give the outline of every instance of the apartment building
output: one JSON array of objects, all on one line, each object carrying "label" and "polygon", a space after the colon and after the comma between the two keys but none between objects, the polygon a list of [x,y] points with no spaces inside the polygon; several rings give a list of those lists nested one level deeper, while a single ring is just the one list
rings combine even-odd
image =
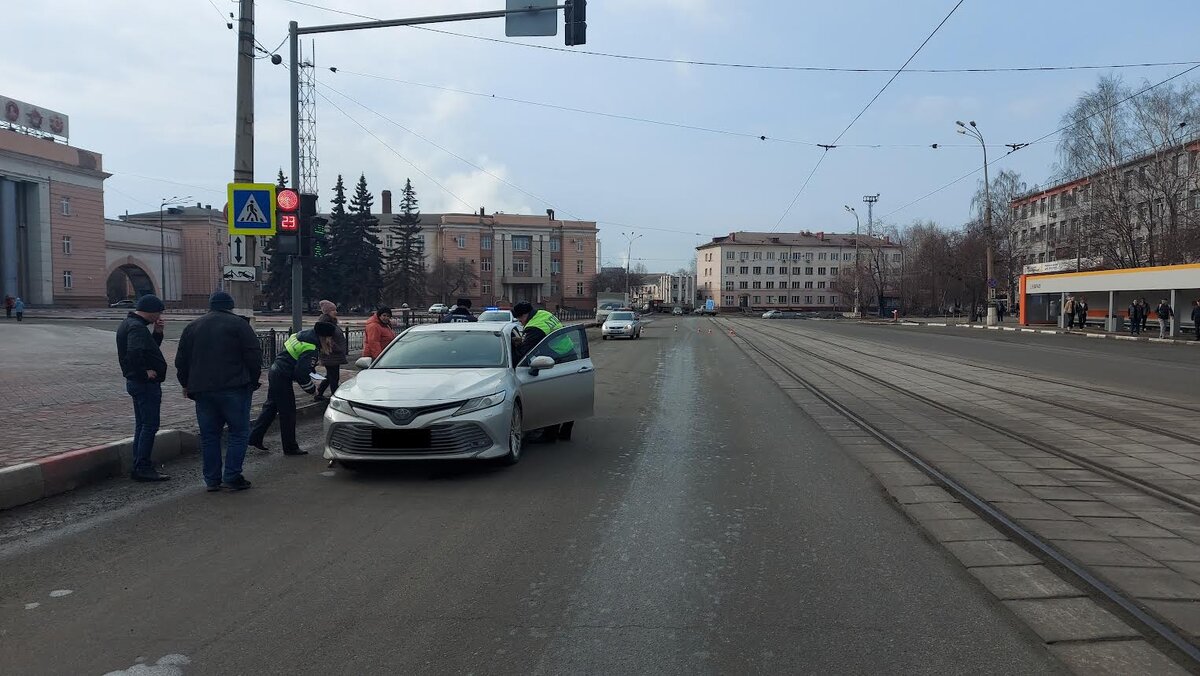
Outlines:
[{"label": "apartment building", "polygon": [[[697,247],[697,294],[701,303],[712,299],[717,308],[725,310],[743,309],[750,310],[782,309],[797,310],[844,310],[853,306],[853,287],[856,236],[852,234],[828,234],[823,232],[771,233],[737,231]],[[899,270],[902,260],[901,247],[888,241],[865,237],[858,237],[860,259],[865,267],[869,253],[876,253],[889,269]],[[891,285],[885,284],[890,298]]]},{"label": "apartment building", "polygon": [[688,274],[654,273],[642,274],[642,284],[635,288],[632,301],[639,306],[650,305],[665,305],[692,308],[696,301],[696,278]]}]

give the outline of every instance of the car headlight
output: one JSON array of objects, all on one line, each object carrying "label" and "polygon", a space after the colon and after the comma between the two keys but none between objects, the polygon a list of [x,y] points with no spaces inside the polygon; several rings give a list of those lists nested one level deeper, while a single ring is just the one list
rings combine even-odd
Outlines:
[{"label": "car headlight", "polygon": [[355,415],[356,413],[351,404],[347,400],[334,397],[330,397],[328,406],[335,411],[351,415]]},{"label": "car headlight", "polygon": [[501,404],[505,399],[506,394],[504,390],[492,394],[471,399],[464,403],[453,415],[457,416],[492,407]]}]

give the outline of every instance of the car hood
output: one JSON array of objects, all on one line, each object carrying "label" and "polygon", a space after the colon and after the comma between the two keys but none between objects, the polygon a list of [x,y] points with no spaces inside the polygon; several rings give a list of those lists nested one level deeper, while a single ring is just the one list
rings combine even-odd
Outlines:
[{"label": "car hood", "polygon": [[633,322],[628,320],[612,320],[604,323],[604,327],[613,328],[627,328],[631,326]]},{"label": "car hood", "polygon": [[512,369],[502,368],[472,369],[387,369],[380,368],[363,370],[354,378],[338,388],[337,396],[353,402],[384,405],[406,405],[419,402],[423,404],[464,400],[506,389],[512,377]]}]

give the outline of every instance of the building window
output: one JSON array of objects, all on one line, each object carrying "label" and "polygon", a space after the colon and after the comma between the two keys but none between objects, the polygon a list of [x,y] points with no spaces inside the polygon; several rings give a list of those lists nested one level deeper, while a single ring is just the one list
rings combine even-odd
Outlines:
[{"label": "building window", "polygon": [[801,297],[799,296],[791,296],[791,303],[793,304],[797,304],[797,305],[801,303]]},{"label": "building window", "polygon": [[816,298],[818,298],[817,302],[822,305],[825,304],[826,297],[824,296],[819,296]]},{"label": "building window", "polygon": [[792,274],[795,275],[800,275],[801,273],[801,268],[797,267],[793,267],[792,270]]},{"label": "building window", "polygon": [[491,294],[491,283],[488,281],[481,281],[481,293],[486,296]]},{"label": "building window", "polygon": [[805,297],[804,295],[804,303],[807,304],[812,304],[812,299],[814,298],[810,295],[806,295]]},{"label": "building window", "polygon": [[814,267],[806,267],[805,270],[804,274],[807,275],[813,275],[814,271]]},{"label": "building window", "polygon": [[71,255],[72,251],[72,244],[71,237],[63,235],[62,240],[62,251],[64,255]]},{"label": "building window", "polygon": [[748,282],[744,281],[742,281],[738,283],[739,285],[739,289],[748,289]]},{"label": "building window", "polygon": [[762,267],[760,266],[755,266],[753,269],[753,274],[756,275],[761,275],[762,273]]},{"label": "building window", "polygon": [[762,287],[762,282],[758,281],[754,281],[752,284],[752,288],[757,289],[761,289]]},{"label": "building window", "polygon": [[902,258],[902,254],[897,252],[898,253],[893,253],[892,258],[893,263],[900,263]]},{"label": "building window", "polygon": [[830,296],[829,299],[830,304],[835,305],[839,304],[839,297],[837,296]]},{"label": "building window", "polygon": [[827,256],[827,252],[820,252],[818,255],[818,260],[826,260]]},{"label": "building window", "polygon": [[830,267],[829,272],[830,276],[836,276],[840,273],[838,267]]},{"label": "building window", "polygon": [[752,299],[753,304],[761,304],[761,296],[753,296],[753,301]]},{"label": "building window", "polygon": [[826,282],[824,281],[821,281],[817,282],[817,287],[818,289],[822,289],[826,288]]},{"label": "building window", "polygon": [[725,297],[724,295],[724,304],[727,305],[732,305],[734,302],[734,296],[730,295],[726,295]]},{"label": "building window", "polygon": [[728,251],[730,252],[726,252],[726,259],[729,260],[734,260],[735,258],[735,253],[732,251]]},{"label": "building window", "polygon": [[744,274],[749,274],[749,266],[741,266],[739,272],[741,274],[746,275]]},{"label": "building window", "polygon": [[481,258],[481,271],[485,272],[489,272],[493,270],[493,262],[491,258]]},{"label": "building window", "polygon": [[580,297],[584,296],[585,291],[583,282],[576,282],[576,295]]},{"label": "building window", "polygon": [[802,282],[798,281],[793,281],[791,285],[791,288],[796,289],[802,288]]},{"label": "building window", "polygon": [[767,281],[766,284],[765,288],[770,289],[776,288],[775,287],[775,282],[773,281]]},{"label": "building window", "polygon": [[515,251],[531,251],[531,236],[512,236],[512,249]]},{"label": "building window", "polygon": [[550,243],[550,252],[561,252],[561,239],[555,238],[551,238]]},{"label": "building window", "polygon": [[762,260],[762,252],[760,251],[756,251],[755,253],[754,251],[752,258],[755,260]]},{"label": "building window", "polygon": [[551,270],[552,274],[561,274],[561,261],[557,259],[552,259],[551,264]]},{"label": "building window", "polygon": [[818,275],[819,275],[823,276],[827,274],[827,270],[826,267],[819,267],[818,270]]},{"label": "building window", "polygon": [[726,266],[725,270],[726,274],[734,274],[735,270],[735,266]]},{"label": "building window", "polygon": [[487,250],[491,250],[493,247],[493,240],[491,235],[482,235],[480,239],[480,243],[481,249]]},{"label": "building window", "polygon": [[852,254],[848,252],[843,254],[843,260],[848,261],[852,260]]},{"label": "building window", "polygon": [[[60,206],[61,214],[65,216],[70,216],[72,212],[71,211],[71,203],[69,197],[63,197],[60,201]],[[70,288],[69,286],[66,288]]]},{"label": "building window", "polygon": [[767,304],[775,304],[775,296],[768,296],[767,299]]},{"label": "building window", "polygon": [[463,235],[458,235],[454,237],[458,249],[466,249],[466,237]]},{"label": "building window", "polygon": [[788,273],[788,268],[780,266],[779,270],[779,274],[782,275],[786,276]]},{"label": "building window", "polygon": [[739,259],[742,260],[747,260],[749,257],[749,252],[743,251],[739,253]]},{"label": "building window", "polygon": [[734,288],[734,282],[730,281],[726,281],[728,282],[725,282],[725,290],[733,290]]},{"label": "building window", "polygon": [[766,274],[769,275],[773,275],[775,272],[775,268],[769,265],[766,269]]},{"label": "building window", "polygon": [[523,273],[528,272],[529,268],[529,260],[518,259],[513,261],[513,269],[514,273]]},{"label": "building window", "polygon": [[813,282],[811,281],[808,281],[804,282],[804,288],[807,289],[812,289],[813,287]]},{"label": "building window", "polygon": [[576,270],[577,274],[583,274],[584,270],[584,260],[577,260]]},{"label": "building window", "polygon": [[551,285],[551,294],[554,295],[558,295],[559,293],[559,286],[557,282],[552,282]]},{"label": "building window", "polygon": [[584,244],[583,240],[576,240],[576,253],[583,253],[584,249]]},{"label": "building window", "polygon": [[63,289],[73,289],[73,276],[72,271],[68,270],[63,270]]},{"label": "building window", "polygon": [[775,258],[775,252],[773,251],[767,251],[766,256],[767,260],[774,260]]}]

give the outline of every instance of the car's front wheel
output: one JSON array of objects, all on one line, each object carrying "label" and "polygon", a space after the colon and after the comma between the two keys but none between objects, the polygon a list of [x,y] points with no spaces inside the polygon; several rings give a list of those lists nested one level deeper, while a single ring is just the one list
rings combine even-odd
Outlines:
[{"label": "car's front wheel", "polygon": [[523,444],[522,411],[521,406],[519,402],[515,402],[513,408],[508,437],[508,453],[500,457],[500,462],[505,465],[515,465],[520,459]]}]

